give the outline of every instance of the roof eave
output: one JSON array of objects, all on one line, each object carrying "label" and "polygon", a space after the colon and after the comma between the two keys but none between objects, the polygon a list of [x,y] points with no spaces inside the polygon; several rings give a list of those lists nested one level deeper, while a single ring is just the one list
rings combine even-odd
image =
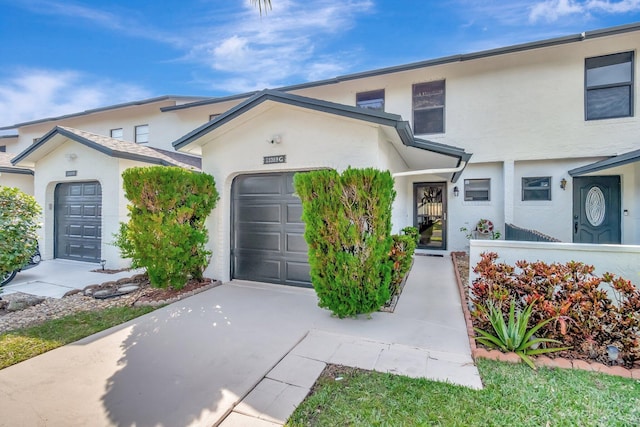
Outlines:
[{"label": "roof eave", "polygon": [[635,150],[635,151],[612,157],[594,163],[569,170],[568,172],[571,177],[580,176],[604,170],[622,166],[640,161],[640,150]]},{"label": "roof eave", "polygon": [[22,174],[27,175],[34,175],[34,171],[30,169],[14,167],[13,168],[9,167],[0,167],[0,173]]},{"label": "roof eave", "polygon": [[[130,107],[150,104],[170,100],[182,100],[197,99],[199,100],[203,97],[189,96],[164,95],[157,97],[140,100],[87,110],[80,112],[46,118],[19,123],[12,125],[0,127],[0,130],[11,130],[26,126],[71,118],[79,117],[96,113]],[[188,105],[191,103],[186,103],[184,105]]]}]

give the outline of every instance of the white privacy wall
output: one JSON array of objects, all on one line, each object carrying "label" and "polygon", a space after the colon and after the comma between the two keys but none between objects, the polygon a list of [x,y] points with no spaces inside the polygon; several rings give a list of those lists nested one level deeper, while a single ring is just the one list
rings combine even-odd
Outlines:
[{"label": "white privacy wall", "polygon": [[496,252],[500,258],[496,261],[513,265],[520,260],[524,260],[532,262],[543,261],[547,263],[576,261],[595,266],[594,274],[600,276],[605,273],[609,272],[629,280],[636,286],[640,286],[640,246],[622,245],[606,245],[559,243],[470,240],[470,272],[469,279],[471,283],[477,276],[473,271],[473,267],[477,265],[483,252]]}]

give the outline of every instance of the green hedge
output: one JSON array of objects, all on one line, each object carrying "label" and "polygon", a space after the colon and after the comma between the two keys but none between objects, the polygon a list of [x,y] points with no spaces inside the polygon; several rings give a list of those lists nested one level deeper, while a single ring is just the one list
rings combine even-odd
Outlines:
[{"label": "green hedge", "polygon": [[411,268],[413,257],[416,247],[416,242],[415,237],[412,233],[412,229],[418,231],[413,227],[408,227],[402,230],[408,234],[402,235],[392,235],[393,244],[390,253],[390,257],[393,267],[390,288],[391,295],[399,294],[401,290],[400,286],[404,278]]},{"label": "green hedge", "polygon": [[37,248],[37,231],[39,227],[37,220],[41,210],[34,197],[26,194],[17,188],[0,186],[0,273],[3,275],[26,265]]},{"label": "green hedge", "polygon": [[123,172],[125,195],[130,202],[128,223],[122,223],[115,243],[120,249],[123,256],[132,259],[132,268],[142,267],[146,268],[151,284],[159,288],[171,287],[177,289],[182,288],[190,278],[201,278],[204,270],[208,264],[211,253],[204,248],[207,238],[205,220],[217,202],[218,196],[213,177],[209,175],[189,171],[175,167],[153,166],[155,167],[131,168]]},{"label": "green hedge", "polygon": [[330,310],[339,317],[349,316],[376,311],[389,299],[392,263],[389,257],[392,242],[390,236],[392,205],[395,195],[393,179],[388,171],[383,172],[373,169],[348,169],[341,174],[330,169],[296,174],[294,178],[295,189],[302,201],[303,211],[302,218],[305,223],[305,239],[309,247],[309,258],[312,282],[319,298],[319,306]]}]

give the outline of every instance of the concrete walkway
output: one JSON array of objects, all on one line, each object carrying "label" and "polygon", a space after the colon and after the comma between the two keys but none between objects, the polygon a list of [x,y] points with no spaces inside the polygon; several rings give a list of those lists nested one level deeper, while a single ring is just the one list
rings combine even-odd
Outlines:
[{"label": "concrete walkway", "polygon": [[318,307],[314,291],[257,283],[235,281],[191,297],[132,321],[0,371],[0,425],[67,426],[101,425],[126,426],[235,426],[282,424],[307,393],[327,362],[448,381],[476,388],[481,388],[480,378],[472,360],[450,258],[417,257],[403,294],[394,313],[376,313],[356,319],[337,319]]}]

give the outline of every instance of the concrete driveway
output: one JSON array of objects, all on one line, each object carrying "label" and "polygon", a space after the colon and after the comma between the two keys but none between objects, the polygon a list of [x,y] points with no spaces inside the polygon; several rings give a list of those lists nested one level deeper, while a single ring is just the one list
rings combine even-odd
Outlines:
[{"label": "concrete driveway", "polygon": [[[454,382],[477,388],[481,387],[479,376],[471,360],[467,335],[450,259],[416,256],[414,266],[395,313],[376,313],[356,319],[338,319],[318,307],[314,291],[266,284],[234,281],[178,302],[132,321],[0,371],[0,426],[210,426],[222,422],[226,425],[271,425],[281,423],[304,395],[300,391],[294,400],[286,398],[284,389],[291,384],[298,388],[296,378],[309,374],[293,369],[278,373],[277,365],[295,357],[317,375],[321,366],[314,362],[342,362],[395,372],[394,363],[407,365],[408,372],[418,369],[416,375]],[[278,399],[287,401],[289,409],[276,408]],[[280,389],[271,377],[283,377]],[[275,396],[264,397],[261,393],[265,390]]]}]

